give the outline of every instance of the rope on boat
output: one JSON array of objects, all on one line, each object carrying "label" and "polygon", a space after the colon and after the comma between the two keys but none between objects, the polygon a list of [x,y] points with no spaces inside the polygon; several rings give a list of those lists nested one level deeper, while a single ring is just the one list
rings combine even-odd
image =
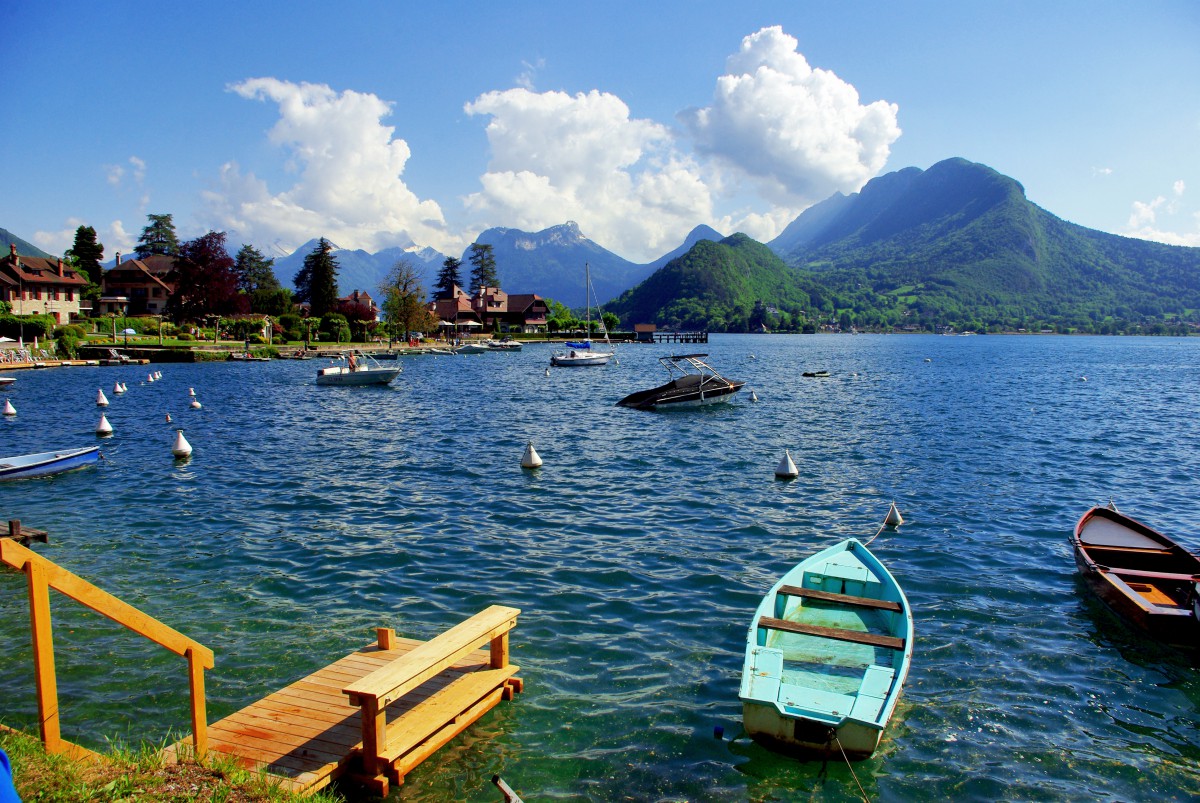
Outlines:
[{"label": "rope on boat", "polygon": [[854,781],[858,788],[860,795],[865,803],[870,803],[868,796],[857,778],[852,765],[847,756],[835,731],[831,735],[833,741],[837,743],[838,747]]}]

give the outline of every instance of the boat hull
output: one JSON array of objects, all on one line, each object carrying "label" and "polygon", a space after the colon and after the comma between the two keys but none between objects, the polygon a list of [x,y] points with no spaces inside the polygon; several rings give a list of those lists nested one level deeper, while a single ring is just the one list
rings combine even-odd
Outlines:
[{"label": "boat hull", "polygon": [[607,364],[613,356],[613,353],[602,352],[584,353],[571,352],[564,354],[555,354],[551,356],[551,365],[559,367],[576,367],[599,366]]},{"label": "boat hull", "polygon": [[43,453],[6,458],[0,458],[0,481],[6,481],[49,476],[85,467],[98,461],[100,456],[99,447],[88,447],[82,449]]},{"label": "boat hull", "polygon": [[910,666],[913,636],[912,615],[905,595],[888,570],[858,540],[850,539],[815,554],[788,571],[763,598],[747,633],[746,653],[740,690],[746,734],[773,750],[804,757],[846,756],[854,760],[868,757],[874,753],[897,705]]},{"label": "boat hull", "polygon": [[1085,586],[1112,611],[1149,636],[1166,644],[1177,646],[1200,646],[1200,621],[1197,617],[1197,580],[1200,576],[1200,559],[1166,536],[1131,518],[1109,508],[1093,508],[1082,516],[1071,539],[1075,562]]},{"label": "boat hull", "polygon": [[674,380],[659,387],[631,394],[617,403],[620,406],[642,409],[666,410],[675,409],[687,409],[727,402],[744,386],[744,382],[708,382],[698,385],[691,383],[681,384],[680,380]]},{"label": "boat hull", "polygon": [[367,369],[351,371],[347,368],[335,366],[330,368],[323,369],[318,373],[316,384],[326,386],[349,386],[386,385],[393,381],[400,373],[400,369],[396,368]]}]

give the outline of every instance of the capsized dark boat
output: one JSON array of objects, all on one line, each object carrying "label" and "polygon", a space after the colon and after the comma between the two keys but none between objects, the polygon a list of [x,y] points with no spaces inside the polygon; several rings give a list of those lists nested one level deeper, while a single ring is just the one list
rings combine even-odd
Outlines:
[{"label": "capsized dark boat", "polygon": [[1169,538],[1144,524],[1111,508],[1095,507],[1086,512],[1077,523],[1071,539],[1076,564],[1087,587],[1115,612],[1154,638],[1167,644],[1183,646],[1200,646],[1200,558]]},{"label": "capsized dark boat", "polygon": [[668,372],[670,379],[667,383],[654,388],[633,393],[618,401],[617,405],[640,409],[671,409],[695,407],[728,401],[739,390],[744,386],[744,382],[727,380],[704,361],[708,354],[690,354],[661,357],[660,362]]}]

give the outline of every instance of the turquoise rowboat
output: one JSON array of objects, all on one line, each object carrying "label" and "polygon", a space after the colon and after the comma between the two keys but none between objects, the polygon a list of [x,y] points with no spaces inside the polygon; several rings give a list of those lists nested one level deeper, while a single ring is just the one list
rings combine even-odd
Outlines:
[{"label": "turquoise rowboat", "polygon": [[861,542],[849,538],[804,560],[785,574],[764,597],[749,628],[740,691],[745,731],[755,740],[784,753],[865,759],[873,754],[894,711],[908,673],[912,653],[913,625],[909,603],[893,576]]}]

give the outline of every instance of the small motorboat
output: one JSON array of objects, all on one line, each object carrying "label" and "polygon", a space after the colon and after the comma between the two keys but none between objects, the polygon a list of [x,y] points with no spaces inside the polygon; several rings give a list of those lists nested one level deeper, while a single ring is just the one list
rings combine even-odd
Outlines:
[{"label": "small motorboat", "polygon": [[228,359],[234,361],[254,361],[269,362],[270,358],[265,355],[257,355],[247,351],[245,352],[233,352],[228,355]]},{"label": "small motorboat", "polygon": [[365,353],[357,351],[339,355],[337,364],[318,370],[316,385],[341,386],[386,385],[393,381],[402,372],[398,364],[395,368],[382,366]]},{"label": "small motorboat", "polygon": [[755,740],[781,752],[803,756],[866,758],[873,754],[894,711],[909,670],[913,643],[913,620],[907,599],[894,577],[861,542],[851,538],[809,557],[788,571],[762,599],[749,628],[740,690],[745,731]]},{"label": "small motorboat", "polygon": [[10,386],[16,382],[16,377],[6,377],[0,376],[0,388],[4,388]]},{"label": "small motorboat", "polygon": [[522,350],[522,344],[509,336],[501,340],[488,340],[484,344],[489,351],[518,351]]},{"label": "small motorboat", "polygon": [[1200,558],[1166,536],[1110,507],[1094,507],[1082,515],[1071,538],[1076,564],[1087,587],[1112,610],[1151,636],[1167,644],[1181,646],[1200,646]]},{"label": "small motorboat", "polygon": [[806,371],[802,373],[802,377],[813,378],[826,378],[832,376],[828,370],[816,370],[814,371]]},{"label": "small motorboat", "polygon": [[47,476],[85,467],[96,462],[100,457],[99,446],[76,449],[0,458],[0,481],[5,481]]},{"label": "small motorboat", "polygon": [[743,386],[745,382],[726,380],[704,361],[708,354],[691,354],[662,357],[659,361],[667,369],[670,380],[666,383],[654,388],[633,393],[620,400],[616,405],[640,409],[671,409],[688,408],[728,401]]},{"label": "small motorboat", "polygon": [[487,352],[488,350],[487,346],[479,343],[464,343],[452,349],[453,352],[457,354],[479,354]]}]

